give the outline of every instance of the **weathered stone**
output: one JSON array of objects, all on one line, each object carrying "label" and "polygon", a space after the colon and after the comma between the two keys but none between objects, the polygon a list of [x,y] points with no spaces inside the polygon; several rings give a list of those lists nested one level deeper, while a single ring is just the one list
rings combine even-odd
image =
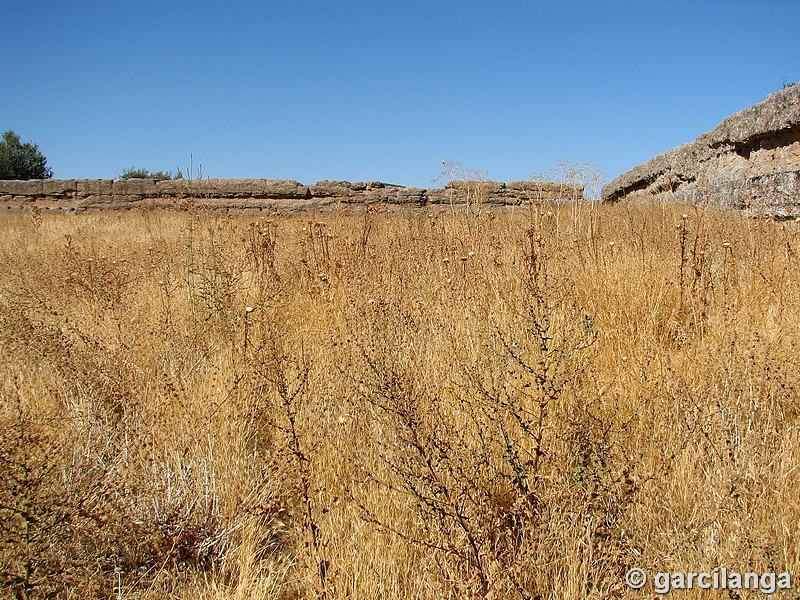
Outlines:
[{"label": "weathered stone", "polygon": [[89,194],[80,198],[80,206],[86,206],[96,204],[100,205],[101,204],[111,203],[114,197],[109,194]]},{"label": "weathered stone", "polygon": [[425,190],[425,196],[427,203],[432,204],[436,204],[447,203],[447,195],[444,189],[440,188],[430,188]]},{"label": "weathered stone", "polygon": [[337,197],[346,198],[351,196],[351,191],[350,183],[346,181],[336,181],[322,180],[308,187],[311,194],[314,198],[323,197]]},{"label": "weathered stone", "polygon": [[188,181],[183,179],[179,179],[175,180],[164,180],[156,181],[155,185],[158,194],[161,196],[173,197],[179,195],[185,194],[188,190]]},{"label": "weathered stone", "polygon": [[538,181],[516,181],[507,183],[507,195],[509,199],[516,199],[519,203],[528,202],[554,201],[563,202],[580,200],[584,198],[585,186],[576,183],[562,182]]},{"label": "weathered stone", "polygon": [[[770,177],[783,173],[800,172],[800,85],[793,85],[769,96],[762,102],[728,117],[710,132],[701,135],[694,141],[663,153],[619,176],[602,189],[603,200],[615,201],[625,198],[647,198],[666,194],[680,200],[707,198],[716,203],[747,208],[753,205],[765,206],[777,216],[782,212],[788,214],[793,211],[777,208],[800,203],[800,197],[772,189],[781,182],[794,181],[794,177]],[[734,195],[729,201],[724,199],[725,193]]]},{"label": "weathered stone", "polygon": [[264,197],[268,198],[287,199],[300,199],[306,197],[307,189],[298,182],[293,180],[270,179],[265,181],[265,193]]},{"label": "weathered stone", "polygon": [[360,202],[369,204],[382,203],[390,203],[390,198],[393,188],[384,187],[380,188],[374,187],[359,193],[350,198],[353,203]]},{"label": "weathered stone", "polygon": [[173,182],[171,187],[186,195],[192,195],[222,198],[278,198],[282,199],[295,198],[302,198],[304,194],[298,182],[291,180],[269,179],[206,179],[191,181],[184,180],[181,185],[180,180]]},{"label": "weathered stone", "polygon": [[127,179],[116,179],[113,181],[112,192],[115,197],[137,197],[141,198],[155,195],[157,191],[154,179],[134,178]]},{"label": "weathered stone", "polygon": [[94,179],[88,180],[85,179],[76,181],[77,197],[85,197],[97,195],[102,195],[111,196],[113,189],[113,180],[105,179]]},{"label": "weathered stone", "polygon": [[800,171],[788,171],[741,179],[714,183],[701,187],[694,187],[674,192],[672,196],[674,200],[695,204],[713,204],[728,208],[742,210],[751,216],[766,216],[778,219],[797,218],[800,214]]},{"label": "weathered stone", "polygon": [[66,180],[46,179],[48,180],[42,180],[42,192],[44,195],[61,196],[74,196],[77,191],[77,180],[74,179]]},{"label": "weathered stone", "polygon": [[395,204],[425,204],[426,202],[425,189],[414,187],[400,187],[398,188],[389,188],[387,196],[389,202]]},{"label": "weathered stone", "polygon": [[43,180],[26,180],[22,181],[18,180],[0,180],[0,193],[19,196],[39,196],[43,194],[42,184]]},{"label": "weathered stone", "polygon": [[446,184],[445,189],[451,189],[461,191],[468,191],[470,192],[478,189],[496,193],[500,192],[506,188],[506,184],[502,182],[488,181],[453,180]]},{"label": "weathered stone", "polygon": [[554,193],[559,193],[565,190],[571,192],[579,190],[583,191],[583,186],[578,184],[563,182],[537,181],[528,181],[513,181],[505,184],[507,189]]}]

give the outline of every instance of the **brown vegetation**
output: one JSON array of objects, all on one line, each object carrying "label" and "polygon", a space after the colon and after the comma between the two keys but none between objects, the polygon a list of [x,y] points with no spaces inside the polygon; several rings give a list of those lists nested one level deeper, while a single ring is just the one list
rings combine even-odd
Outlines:
[{"label": "brown vegetation", "polygon": [[579,203],[496,210],[392,209],[261,218],[152,211],[74,215],[2,215],[0,245],[0,581],[12,598],[309,598],[638,598],[623,583],[632,565],[653,572],[728,569],[799,572],[800,506],[800,296],[798,225],[749,220],[735,214],[700,207]]}]

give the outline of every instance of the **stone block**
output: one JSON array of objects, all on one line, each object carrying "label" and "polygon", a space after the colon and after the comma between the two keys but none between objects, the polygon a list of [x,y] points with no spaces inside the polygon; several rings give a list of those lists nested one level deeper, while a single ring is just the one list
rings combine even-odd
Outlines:
[{"label": "stone block", "polygon": [[81,198],[96,195],[111,195],[113,190],[113,180],[109,179],[82,179],[76,181],[76,195]]},{"label": "stone block", "polygon": [[0,194],[7,194],[19,196],[41,196],[43,192],[43,180],[36,179],[32,180],[0,180]]},{"label": "stone block", "polygon": [[184,194],[188,188],[188,184],[187,180],[181,179],[176,180],[164,180],[156,181],[155,184],[156,192],[158,196],[174,196]]},{"label": "stone block", "polygon": [[348,198],[351,194],[350,182],[344,181],[337,181],[324,180],[316,182],[314,185],[307,186],[312,196],[316,198],[328,198],[332,197],[337,198]]},{"label": "stone block", "polygon": [[388,201],[397,204],[424,204],[427,202],[426,197],[426,190],[415,187],[400,187],[391,190],[388,195]]},{"label": "stone block", "polygon": [[48,179],[46,180],[42,180],[42,191],[45,196],[56,196],[60,197],[69,196],[74,196],[77,192],[77,180],[73,179],[62,180],[56,179]]},{"label": "stone block", "polygon": [[283,199],[299,199],[305,197],[306,188],[301,186],[297,181],[291,180],[269,179],[264,181],[264,189],[260,197],[266,198]]},{"label": "stone block", "polygon": [[113,180],[112,192],[114,196],[128,196],[149,197],[156,196],[157,190],[154,179],[134,178],[127,179],[117,179]]}]

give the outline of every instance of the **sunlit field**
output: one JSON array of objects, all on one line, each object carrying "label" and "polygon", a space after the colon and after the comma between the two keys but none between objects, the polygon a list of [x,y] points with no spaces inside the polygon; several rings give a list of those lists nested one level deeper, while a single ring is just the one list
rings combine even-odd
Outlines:
[{"label": "sunlit field", "polygon": [[[233,599],[552,599],[653,597],[653,575],[660,572],[789,572],[800,583],[800,222],[775,223],[688,205],[584,203],[498,208],[375,208],[264,216],[149,211],[64,215],[0,215],[0,581],[8,598]],[[683,599],[764,597],[763,590],[702,590],[672,590]],[[629,588],[624,575],[637,566],[652,578],[640,592]]]}]

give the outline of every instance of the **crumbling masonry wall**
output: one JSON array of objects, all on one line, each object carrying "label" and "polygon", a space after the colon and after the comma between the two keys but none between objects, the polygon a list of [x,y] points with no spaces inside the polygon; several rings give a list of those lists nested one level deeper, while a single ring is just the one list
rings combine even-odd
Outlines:
[{"label": "crumbling masonry wall", "polygon": [[35,206],[42,210],[71,213],[92,210],[116,210],[140,207],[183,208],[193,205],[215,210],[303,209],[340,203],[355,204],[383,203],[424,205],[429,204],[467,203],[518,204],[542,200],[571,200],[583,197],[584,187],[575,184],[522,181],[505,183],[499,182],[453,181],[443,188],[422,189],[376,182],[320,181],[309,186],[291,180],[269,179],[208,179],[160,181],[132,178],[128,179],[93,179],[6,181],[0,180],[0,210],[28,210]]}]

